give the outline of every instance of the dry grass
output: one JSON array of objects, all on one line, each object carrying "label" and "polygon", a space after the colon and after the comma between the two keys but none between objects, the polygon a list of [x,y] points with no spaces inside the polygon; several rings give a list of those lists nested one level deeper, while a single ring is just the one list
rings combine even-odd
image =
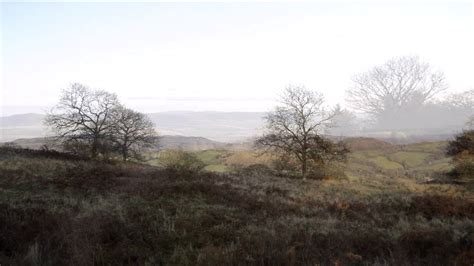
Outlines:
[{"label": "dry grass", "polygon": [[399,179],[377,174],[372,176],[359,173],[344,180],[303,180],[278,177],[261,167],[237,174],[221,174],[187,171],[175,171],[137,164],[113,164],[74,159],[51,158],[43,154],[1,153],[0,166],[0,263],[7,265],[165,265],[372,265],[468,265],[474,263],[474,203],[471,192],[455,185],[424,185],[408,178]]}]

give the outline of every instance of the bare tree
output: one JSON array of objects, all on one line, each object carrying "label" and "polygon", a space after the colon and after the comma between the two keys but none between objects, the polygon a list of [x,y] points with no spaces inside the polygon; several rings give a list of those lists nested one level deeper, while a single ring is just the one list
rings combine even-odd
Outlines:
[{"label": "bare tree", "polygon": [[116,121],[111,129],[112,140],[118,147],[120,153],[124,162],[129,158],[131,152],[137,154],[141,149],[152,145],[156,140],[156,133],[153,122],[145,115],[139,112],[123,107],[118,107],[114,113],[114,120]]},{"label": "bare tree", "polygon": [[468,128],[474,128],[474,89],[464,91],[460,92],[452,93],[445,99],[445,101],[441,103],[446,108],[445,112],[449,118],[450,122],[458,121],[465,124]]},{"label": "bare tree", "polygon": [[336,105],[335,110],[337,114],[332,121],[332,126],[329,130],[329,134],[334,135],[344,136],[353,135],[357,134],[360,129],[360,122],[358,117],[352,112],[350,110],[341,108],[340,105]]},{"label": "bare tree", "polygon": [[100,145],[107,140],[107,135],[114,124],[112,117],[113,111],[120,105],[116,95],[102,90],[93,90],[79,83],[74,83],[69,88],[62,91],[62,94],[58,105],[53,108],[47,116],[45,120],[46,124],[54,129],[60,139],[67,140],[79,140],[89,144],[91,157],[96,158],[99,152]]},{"label": "bare tree", "polygon": [[465,111],[472,112],[474,109],[474,89],[449,94],[445,101],[447,103],[452,107],[450,108],[456,108],[461,109]]},{"label": "bare tree", "polygon": [[301,175],[305,178],[308,170],[308,163],[311,161],[323,164],[330,148],[329,142],[320,136],[329,125],[337,113],[333,110],[326,110],[324,106],[325,101],[323,96],[319,93],[308,90],[303,87],[295,86],[297,87],[290,86],[284,92],[281,98],[281,106],[276,107],[274,111],[269,113],[266,117],[268,133],[257,140],[256,146],[294,156],[300,164]]},{"label": "bare tree", "polygon": [[375,67],[369,71],[358,75],[353,78],[353,87],[348,90],[348,102],[356,109],[370,115],[377,120],[396,118],[402,110],[408,110],[419,107],[447,88],[443,73],[433,71],[429,64],[421,61],[418,57],[402,57],[389,60],[384,65]]}]

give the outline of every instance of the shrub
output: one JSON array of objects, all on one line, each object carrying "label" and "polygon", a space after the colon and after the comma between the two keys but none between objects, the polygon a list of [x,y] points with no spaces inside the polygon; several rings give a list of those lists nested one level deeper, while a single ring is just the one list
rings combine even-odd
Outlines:
[{"label": "shrub", "polygon": [[206,165],[198,158],[193,154],[180,150],[167,150],[160,153],[159,160],[161,165],[167,169],[178,171],[201,171]]},{"label": "shrub", "polygon": [[275,174],[273,170],[269,167],[267,165],[261,164],[253,164],[246,167],[240,168],[239,167],[238,174],[239,174],[243,176],[270,176]]},{"label": "shrub", "polygon": [[346,177],[343,166],[333,163],[321,166],[314,166],[310,168],[310,171],[308,175],[308,178],[312,179],[321,180],[326,179],[324,180],[333,179],[345,179]]},{"label": "shrub", "polygon": [[400,237],[399,242],[403,254],[416,264],[427,265],[447,265],[459,251],[458,243],[454,240],[453,234],[445,230],[439,229],[418,229],[420,230],[415,229],[405,233]]},{"label": "shrub", "polygon": [[27,149],[8,145],[0,147],[0,159],[5,158],[11,158],[14,156],[19,156],[29,158],[47,158],[51,159],[70,160],[86,160],[87,158],[68,153],[56,151],[57,150],[41,150]]},{"label": "shrub", "polygon": [[455,137],[455,139],[449,142],[447,149],[447,154],[451,156],[455,156],[459,155],[463,153],[467,153],[471,155],[474,155],[474,130],[468,130],[470,131],[465,131]]},{"label": "shrub", "polygon": [[451,172],[450,173],[451,176],[461,179],[474,179],[474,156],[464,156],[456,159],[455,166]]},{"label": "shrub", "polygon": [[287,174],[293,175],[297,175],[298,169],[299,169],[298,162],[293,158],[287,154],[282,154],[273,160],[271,164],[272,168],[276,170],[280,175],[289,175]]},{"label": "shrub", "polygon": [[450,175],[457,178],[461,178],[474,179],[474,130],[468,130],[470,131],[465,131],[455,137],[455,139],[449,142],[447,149],[447,154],[454,157],[455,165],[454,169],[450,173]]},{"label": "shrub", "polygon": [[450,196],[438,195],[424,195],[422,196],[417,196],[413,197],[412,201],[409,208],[408,207],[408,212],[414,214],[420,214],[429,219],[436,217],[448,217],[452,218],[456,217],[474,219],[474,202]]}]

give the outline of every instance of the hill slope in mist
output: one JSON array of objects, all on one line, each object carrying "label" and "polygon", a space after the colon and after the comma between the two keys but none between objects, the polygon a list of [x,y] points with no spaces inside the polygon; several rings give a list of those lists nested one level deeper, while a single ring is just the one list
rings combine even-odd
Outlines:
[{"label": "hill slope in mist", "polygon": [[[147,114],[155,124],[160,135],[198,136],[216,141],[225,142],[234,142],[243,140],[258,135],[264,124],[263,118],[266,113],[258,112],[162,112]],[[43,122],[45,115],[41,114],[22,114],[4,117],[0,117],[0,142],[5,141],[10,141],[22,138],[28,138],[45,137],[50,135],[46,127],[44,127]]]},{"label": "hill slope in mist", "polygon": [[[176,136],[167,135],[159,136],[157,144],[152,150],[173,149],[179,149],[191,151],[196,151],[214,149],[237,149],[243,145],[233,144],[229,144],[215,141],[200,137]],[[54,146],[53,139],[48,137],[41,137],[37,138],[22,138],[11,141],[12,145],[18,146],[22,148],[26,148],[35,150],[40,149],[45,145],[50,146]]]},{"label": "hill slope in mist", "polygon": [[22,114],[14,115],[10,116],[0,117],[0,142],[9,141],[21,138],[29,138],[44,137],[51,134],[46,130],[48,129],[44,127],[43,122],[45,115],[41,114],[30,113],[26,114]]},{"label": "hill slope in mist", "polygon": [[158,113],[147,114],[155,124],[161,134],[166,135],[198,136],[221,142],[231,142],[240,141],[258,135],[263,128],[264,122],[264,117],[265,113],[261,112],[162,112]]}]

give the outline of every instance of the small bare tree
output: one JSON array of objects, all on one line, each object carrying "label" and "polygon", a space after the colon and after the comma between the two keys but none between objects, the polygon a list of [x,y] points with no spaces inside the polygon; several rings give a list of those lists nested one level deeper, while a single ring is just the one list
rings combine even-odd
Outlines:
[{"label": "small bare tree", "polygon": [[320,93],[311,91],[303,87],[296,86],[289,86],[284,92],[281,98],[281,106],[276,107],[274,111],[270,112],[266,117],[268,132],[267,134],[259,138],[256,142],[257,147],[261,147],[270,150],[293,156],[300,164],[301,175],[305,178],[308,170],[308,163],[311,161],[322,164],[330,157],[328,153],[332,148],[329,141],[325,140],[321,135],[326,128],[330,126],[331,122],[336,115],[336,110],[326,110],[324,106],[325,101],[323,96]]},{"label": "small bare tree", "polygon": [[45,120],[46,124],[54,129],[61,140],[70,141],[80,141],[89,145],[90,149],[90,154],[92,158],[96,158],[99,152],[100,146],[108,139],[107,136],[114,125],[114,121],[112,118],[112,114],[119,104],[119,102],[116,95],[102,90],[93,90],[79,83],[74,83],[69,88],[62,91],[62,94],[58,105],[53,108],[47,116]]},{"label": "small bare tree", "polygon": [[153,122],[145,115],[139,112],[123,107],[118,107],[114,112],[114,118],[115,122],[111,130],[112,141],[118,146],[118,149],[122,156],[123,161],[126,161],[129,157],[131,152],[137,154],[142,148],[149,147],[157,140]]},{"label": "small bare tree", "polygon": [[356,109],[370,115],[377,120],[397,118],[401,111],[419,107],[447,88],[443,73],[433,71],[429,64],[421,61],[418,57],[402,57],[389,60],[384,65],[375,67],[369,71],[358,75],[353,78],[354,86],[347,91],[348,97],[348,102]]}]

